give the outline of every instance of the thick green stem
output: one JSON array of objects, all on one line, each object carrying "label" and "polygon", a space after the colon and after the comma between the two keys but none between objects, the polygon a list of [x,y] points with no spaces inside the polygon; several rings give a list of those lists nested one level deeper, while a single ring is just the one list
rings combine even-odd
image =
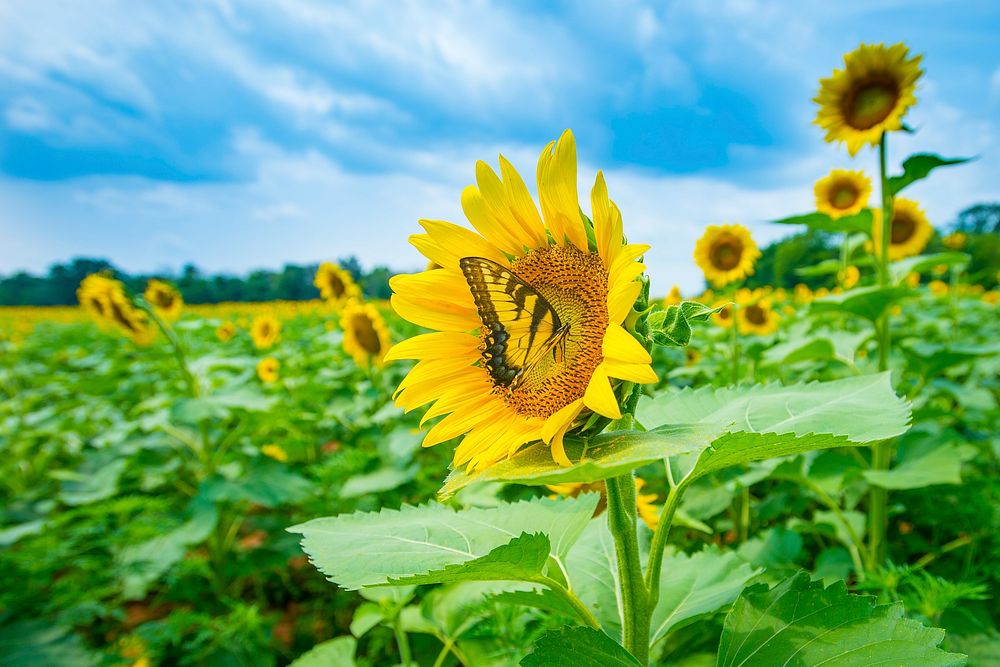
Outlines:
[{"label": "thick green stem", "polygon": [[606,480],[608,504],[608,524],[615,543],[624,622],[623,636],[625,648],[644,666],[648,663],[650,620],[650,613],[639,554],[636,527],[637,516],[636,507],[635,484],[632,475],[628,474]]},{"label": "thick green stem", "polygon": [[397,615],[393,623],[393,629],[398,647],[400,656],[401,664],[405,667],[411,667],[412,663],[412,659],[410,647],[407,635],[402,626],[401,618]]},{"label": "thick green stem", "polygon": [[561,596],[574,610],[582,621],[590,627],[596,630],[601,630],[600,623],[581,600],[571,591],[554,579],[547,577],[540,577],[537,582],[546,586]]},{"label": "thick green stem", "polygon": [[[882,287],[890,287],[889,256],[893,210],[892,196],[889,190],[887,167],[887,135],[883,133],[879,146],[879,157],[881,200],[880,248],[876,249],[880,283]],[[878,567],[884,560],[886,553],[885,538],[887,530],[887,517],[888,493],[886,489],[873,485],[870,492],[869,515],[869,556],[868,563],[870,568]],[[879,358],[879,372],[888,371],[891,342],[890,317],[888,310],[880,317],[876,327],[878,336]],[[891,442],[884,441],[874,444],[872,452],[872,470],[888,470],[891,460]]]}]

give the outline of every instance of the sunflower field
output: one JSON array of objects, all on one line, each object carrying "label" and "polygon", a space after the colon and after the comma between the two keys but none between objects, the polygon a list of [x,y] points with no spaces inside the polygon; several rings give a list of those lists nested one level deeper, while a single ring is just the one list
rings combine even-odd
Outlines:
[{"label": "sunflower field", "polygon": [[568,130],[544,148],[537,164],[537,198],[511,162],[474,165],[475,183],[458,194],[467,222],[422,220],[409,241],[427,259],[426,271],[393,276],[391,301],[367,301],[347,271],[329,262],[319,266],[315,301],[189,305],[171,282],[152,280],[140,295],[109,273],[93,273],[78,288],[79,307],[0,309],[0,666],[55,665],[535,666],[824,667],[1000,665],[1000,355],[999,276],[973,273],[962,233],[942,238],[946,252],[925,252],[939,234],[905,188],[943,168],[961,169],[964,157],[889,153],[915,95],[922,60],[901,45],[862,45],[818,85],[816,122],[830,142],[879,155],[879,173],[836,169],[815,183],[815,211],[794,213],[774,223],[839,235],[840,257],[800,269],[801,276],[827,276],[834,288],[747,287],[761,253],[748,228],[728,221],[709,226],[691,252],[706,278],[705,292],[684,296],[678,287],[651,284],[642,261],[650,247],[633,237],[602,173],[582,175],[590,190],[579,192],[575,136]]}]

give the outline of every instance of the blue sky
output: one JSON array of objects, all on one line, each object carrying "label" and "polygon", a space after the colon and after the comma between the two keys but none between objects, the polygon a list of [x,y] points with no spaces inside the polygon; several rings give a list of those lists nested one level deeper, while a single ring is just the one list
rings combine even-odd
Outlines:
[{"label": "blue sky", "polygon": [[577,136],[582,194],[588,192],[596,170],[603,169],[632,239],[654,244],[647,263],[661,293],[675,282],[692,291],[701,285],[691,257],[694,242],[707,223],[744,222],[763,243],[789,231],[765,221],[812,209],[811,184],[834,166],[875,167],[870,150],[851,160],[812,124],[816,86],[858,42],[904,41],[924,56],[925,71],[909,121],[920,132],[893,140],[893,162],[916,150],[981,157],[971,165],[940,172],[911,191],[940,225],[971,203],[1000,198],[1000,5],[994,2],[628,2],[332,2],[299,0],[144,3],[105,1],[82,3],[2,0],[0,6],[0,273],[45,269],[50,263],[81,255],[106,257],[127,270],[176,270],[189,260],[210,271],[236,271],[357,255],[365,265],[384,263],[405,271],[423,263],[406,241],[421,217],[463,221],[458,194],[472,179],[475,160],[507,155],[531,182],[540,148],[569,126]]}]

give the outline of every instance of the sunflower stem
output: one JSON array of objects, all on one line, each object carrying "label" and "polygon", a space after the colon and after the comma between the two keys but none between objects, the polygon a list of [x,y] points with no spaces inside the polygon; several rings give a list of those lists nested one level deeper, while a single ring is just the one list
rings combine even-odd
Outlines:
[{"label": "sunflower stem", "polygon": [[608,525],[614,539],[617,560],[624,626],[623,632],[624,646],[643,666],[648,665],[650,613],[639,554],[636,526],[637,519],[635,483],[631,473],[606,480],[608,504]]},{"label": "sunflower stem", "polygon": [[740,345],[738,328],[735,313],[736,305],[730,306],[733,311],[733,316],[731,324],[731,336],[730,340],[731,346],[732,376],[732,385],[738,385],[740,378],[739,368],[740,364]]},{"label": "sunflower stem", "polygon": [[663,554],[666,545],[673,519],[686,486],[683,480],[678,484],[674,484],[672,472],[668,460],[667,465],[668,480],[670,484],[670,489],[658,522],[651,545],[648,559],[645,583],[647,594],[647,602],[650,613],[654,610],[658,601]]},{"label": "sunflower stem", "polygon": [[196,398],[201,394],[200,386],[190,370],[182,343],[173,330],[159,317],[154,308],[143,299],[137,298],[135,303],[139,309],[146,313],[164,335],[170,346],[187,385],[192,396]]},{"label": "sunflower stem", "polygon": [[[881,207],[880,247],[876,248],[879,273],[880,287],[890,287],[889,250],[891,238],[893,207],[887,172],[887,134],[883,132],[879,145],[879,156]],[[869,517],[869,556],[868,563],[871,568],[876,568],[883,562],[886,554],[885,538],[887,529],[887,516],[888,494],[887,489],[873,485],[870,490]],[[887,309],[879,318],[876,327],[879,352],[879,371],[883,372],[889,369],[889,357],[891,342],[890,315]],[[888,440],[874,444],[872,452],[872,470],[889,470],[891,460],[891,444]]]}]

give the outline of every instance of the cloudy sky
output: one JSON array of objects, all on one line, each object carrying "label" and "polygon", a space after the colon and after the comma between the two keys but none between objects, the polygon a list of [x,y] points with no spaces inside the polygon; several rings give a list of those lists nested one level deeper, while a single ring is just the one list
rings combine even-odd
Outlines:
[{"label": "cloudy sky", "polygon": [[[0,275],[21,269],[38,271],[75,256],[104,256],[126,270],[176,270],[189,261],[209,271],[237,271],[357,255],[365,265],[386,264],[402,270],[423,266],[406,240],[422,217],[463,222],[458,195],[473,178],[475,160],[507,156],[531,182],[539,150],[568,126],[577,137],[582,193],[588,193],[597,169],[603,169],[632,239],[653,244],[647,263],[662,293],[675,281],[690,290],[702,284],[690,254],[706,223],[745,222],[763,242],[788,232],[766,221],[812,209],[811,184],[831,167],[852,164],[842,149],[825,145],[812,123],[816,86],[859,42],[905,42],[924,55],[925,72],[908,122],[920,131],[892,141],[891,162],[918,151],[981,156],[975,164],[941,171],[911,191],[940,226],[972,202],[1000,199],[1000,4],[993,2],[862,1],[818,2],[487,2],[338,2],[292,0],[144,3],[95,0],[86,3],[0,0]],[[871,169],[875,156],[864,150],[853,163]]]}]

